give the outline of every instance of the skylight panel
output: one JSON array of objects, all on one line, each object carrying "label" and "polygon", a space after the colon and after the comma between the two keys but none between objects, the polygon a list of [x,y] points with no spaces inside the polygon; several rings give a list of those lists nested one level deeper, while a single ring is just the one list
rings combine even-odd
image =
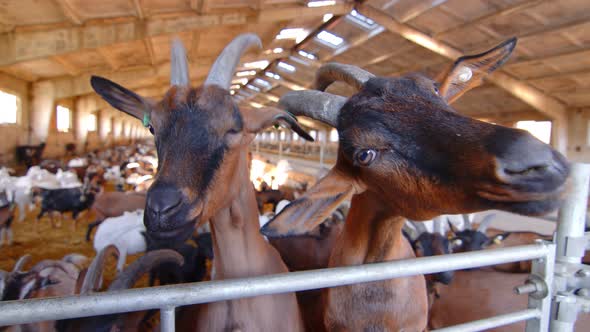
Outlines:
[{"label": "skylight panel", "polygon": [[269,61],[265,60],[259,60],[261,61],[257,61],[246,63],[245,62],[244,67],[247,68],[263,69],[267,67],[269,63]]},{"label": "skylight panel", "polygon": [[260,92],[260,88],[257,87],[253,85],[249,84],[245,86],[247,87],[245,88],[247,88],[254,91],[259,92]]},{"label": "skylight panel", "polygon": [[333,48],[335,48],[343,44],[344,43],[344,39],[336,35],[325,30],[323,30],[315,37],[319,40],[325,44]]},{"label": "skylight panel", "polygon": [[237,71],[236,76],[241,77],[247,76],[251,76],[256,74],[256,71],[252,70],[248,71],[244,71],[238,72]]},{"label": "skylight panel", "polygon": [[267,89],[272,87],[272,86],[269,82],[259,78],[256,78],[254,81],[254,83],[262,87],[267,88]]},{"label": "skylight panel", "polygon": [[308,31],[302,28],[285,28],[287,29],[282,29],[276,37],[276,39],[295,39],[296,43],[298,43],[305,39],[309,33]]},{"label": "skylight panel", "polygon": [[277,74],[272,72],[271,72],[265,72],[265,76],[278,80],[282,78]]},{"label": "skylight panel", "polygon": [[356,24],[361,26],[362,27],[370,30],[375,28],[379,25],[373,20],[361,14],[357,11],[353,9],[347,16],[346,14],[346,18]]},{"label": "skylight panel", "polygon": [[334,0],[321,0],[319,1],[309,1],[307,4],[308,7],[316,7],[331,6],[336,4],[336,1]]},{"label": "skylight panel", "polygon": [[316,60],[317,58],[316,56],[310,53],[308,53],[302,50],[300,50],[299,49],[298,54],[308,59],[312,60]]},{"label": "skylight panel", "polygon": [[247,83],[248,81],[248,79],[246,78],[239,78],[241,79],[236,79],[232,80],[231,84],[239,84],[243,85]]},{"label": "skylight panel", "polygon": [[261,108],[265,106],[259,103],[254,102],[250,102],[250,105],[256,108]]},{"label": "skylight panel", "polygon": [[292,73],[296,71],[296,69],[294,66],[287,63],[280,61],[277,66],[281,69],[288,72]]}]

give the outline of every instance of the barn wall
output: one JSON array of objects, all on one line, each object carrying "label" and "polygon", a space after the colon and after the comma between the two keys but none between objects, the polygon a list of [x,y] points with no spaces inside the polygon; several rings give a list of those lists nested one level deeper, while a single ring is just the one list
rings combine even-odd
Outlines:
[{"label": "barn wall", "polygon": [[29,122],[29,114],[30,104],[29,100],[30,86],[26,81],[22,80],[0,73],[0,90],[17,95],[20,99],[20,110],[16,125],[0,124],[1,137],[0,142],[0,162],[6,162],[14,159],[15,147],[18,145],[28,144]]}]

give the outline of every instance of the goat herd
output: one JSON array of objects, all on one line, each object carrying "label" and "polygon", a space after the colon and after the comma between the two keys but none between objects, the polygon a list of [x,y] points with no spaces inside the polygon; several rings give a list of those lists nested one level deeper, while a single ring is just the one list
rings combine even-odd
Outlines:
[{"label": "goat herd", "polygon": [[[237,107],[228,90],[241,55],[252,46],[261,46],[258,36],[244,33],[233,40],[218,57],[201,87],[191,88],[185,49],[179,41],[173,42],[171,56],[171,87],[161,101],[150,100],[102,77],[91,77],[92,88],[112,106],[142,121],[154,136],[157,169],[145,194],[97,191],[102,172],[86,170],[80,187],[32,191],[41,197],[41,213],[72,211],[75,219],[80,211],[92,208],[97,217],[94,245],[98,255],[92,260],[72,253],[61,260],[41,261],[25,272],[27,256],[22,257],[11,272],[0,272],[0,293],[5,300],[99,292],[106,256],[118,255],[118,274],[108,287],[108,291],[132,287],[143,274],[149,273],[152,285],[197,281],[209,278],[216,280],[339,266],[355,265],[529,243],[542,236],[534,233],[512,233],[489,229],[490,215],[474,229],[467,214],[494,208],[525,215],[542,215],[557,209],[568,182],[569,164],[563,156],[525,131],[482,122],[456,113],[449,104],[474,87],[506,61],[517,43],[513,38],[484,53],[459,58],[435,81],[419,74],[382,78],[350,65],[330,63],[318,69],[315,90],[287,92],[280,100],[281,109]],[[401,278],[386,281],[181,307],[175,312],[178,331],[422,331],[504,313],[526,307],[527,298],[511,294],[512,288],[525,281],[531,265],[525,262],[480,269]],[[308,140],[312,139],[293,116],[306,116],[338,129],[339,139],[338,160],[329,173],[295,200],[278,202],[274,213],[264,215],[249,176],[249,146],[257,133],[279,122]],[[33,324],[27,328],[46,331],[147,330],[158,329],[154,311]],[[350,99],[323,92],[337,80],[358,90]],[[10,211],[23,195],[14,190],[5,201],[8,213],[2,225],[10,225]],[[123,152],[117,162],[146,163],[141,156]],[[125,268],[126,255],[148,251]],[[407,221],[433,219],[433,232],[427,232],[423,223]],[[42,170],[30,168],[30,177]],[[463,214],[465,221],[452,221]]]}]

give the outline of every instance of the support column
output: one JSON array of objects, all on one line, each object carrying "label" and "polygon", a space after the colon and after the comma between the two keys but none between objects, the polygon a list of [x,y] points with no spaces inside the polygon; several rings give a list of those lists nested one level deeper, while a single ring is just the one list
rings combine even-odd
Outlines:
[{"label": "support column", "polygon": [[567,156],[568,151],[568,119],[572,116],[568,114],[568,116],[563,118],[555,119],[552,121],[551,144],[554,148],[565,156]]},{"label": "support column", "polygon": [[30,121],[32,131],[29,140],[32,144],[38,144],[41,142],[46,142],[48,137],[50,121],[55,108],[55,90],[54,86],[51,82],[46,81],[33,84],[32,99],[32,105]]}]

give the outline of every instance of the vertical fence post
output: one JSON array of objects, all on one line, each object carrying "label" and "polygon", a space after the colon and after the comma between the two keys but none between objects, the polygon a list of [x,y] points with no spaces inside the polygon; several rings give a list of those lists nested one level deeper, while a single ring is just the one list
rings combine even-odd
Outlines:
[{"label": "vertical fence post", "polygon": [[555,259],[556,245],[540,240],[539,241],[547,243],[548,253],[545,257],[533,260],[532,263],[531,275],[528,281],[534,283],[536,291],[529,294],[528,305],[529,308],[537,308],[540,312],[540,317],[527,320],[525,332],[545,332],[549,330],[550,319],[553,289]]},{"label": "vertical fence post", "polygon": [[175,330],[175,307],[165,307],[160,309],[160,331],[163,332],[174,332]]},{"label": "vertical fence post", "polygon": [[577,163],[571,166],[571,190],[559,212],[555,241],[557,245],[554,288],[554,301],[552,305],[550,331],[560,332],[573,331],[579,307],[575,298],[569,294],[571,290],[567,282],[574,277],[571,267],[580,263],[585,251],[586,241],[584,237],[584,233],[590,177],[590,165]]}]

